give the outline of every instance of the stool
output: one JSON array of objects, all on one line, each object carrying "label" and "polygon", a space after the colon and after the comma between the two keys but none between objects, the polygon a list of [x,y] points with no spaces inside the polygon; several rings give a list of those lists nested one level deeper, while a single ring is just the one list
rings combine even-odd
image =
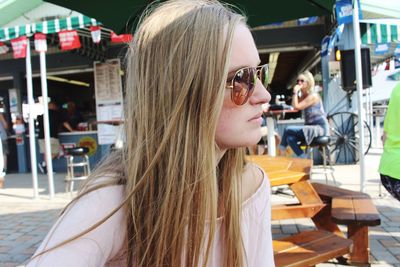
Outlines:
[{"label": "stool", "polygon": [[[323,166],[321,167],[317,167],[313,165],[312,169],[311,170],[311,174],[324,174],[326,179],[326,183],[328,183],[328,174],[331,174],[333,181],[335,185],[337,184],[335,178],[333,174],[334,170],[331,164],[330,154],[328,150],[329,163],[329,167],[327,164],[327,158],[326,149],[330,141],[330,137],[328,136],[320,136],[318,137],[314,137],[312,141],[309,145],[306,145],[307,149],[307,151],[309,147],[313,148],[316,147],[320,148],[322,151]],[[313,149],[311,149],[311,158],[313,161]]]},{"label": "stool", "polygon": [[[90,174],[90,167],[88,154],[89,150],[87,147],[75,147],[66,149],[67,168],[66,185],[66,192],[70,191],[72,195],[74,181],[84,180],[87,179]],[[75,172],[75,168],[83,168],[83,173],[78,174]]]}]

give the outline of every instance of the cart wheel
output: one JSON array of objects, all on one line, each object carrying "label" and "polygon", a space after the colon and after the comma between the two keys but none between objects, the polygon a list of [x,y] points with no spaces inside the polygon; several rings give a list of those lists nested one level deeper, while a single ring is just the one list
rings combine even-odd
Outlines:
[{"label": "cart wheel", "polygon": [[[338,112],[328,116],[328,121],[330,126],[331,134],[331,141],[329,146],[329,150],[331,157],[332,163],[340,163],[349,164],[353,163],[358,162],[359,158],[359,148],[360,128],[359,124],[358,115],[350,112]],[[371,132],[370,128],[366,122],[364,121],[363,125],[364,129],[364,147],[363,151],[364,155],[367,154],[371,146],[372,139],[371,138]]]}]

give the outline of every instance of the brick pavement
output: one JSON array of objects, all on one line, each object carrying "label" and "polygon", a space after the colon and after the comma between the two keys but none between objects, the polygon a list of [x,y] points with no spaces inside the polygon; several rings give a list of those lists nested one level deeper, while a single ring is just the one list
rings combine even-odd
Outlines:
[{"label": "brick pavement", "polygon": [[[47,176],[39,175],[40,198],[33,201],[31,174],[11,174],[6,176],[5,188],[0,190],[0,214],[1,218],[0,229],[0,267],[13,266],[24,266],[50,228],[61,210],[70,200],[70,195],[64,192],[64,174],[55,174],[56,197],[50,201],[47,192]],[[400,206],[398,201],[387,195],[382,187],[383,196],[379,197],[379,175],[377,171],[380,154],[380,150],[372,150],[366,160],[366,166],[367,181],[366,192],[370,194],[381,215],[382,224],[378,227],[370,227],[370,241],[372,266],[400,266]],[[306,230],[314,229],[312,220],[304,219],[275,221],[271,224],[274,238],[282,237]],[[358,165],[345,165],[343,166],[335,166],[335,176],[341,187],[358,190],[359,174]],[[272,203],[296,201],[293,197],[282,195],[272,195]],[[317,265],[321,267],[342,266],[333,262]],[[311,178],[315,181],[325,182],[325,178],[321,176],[315,176]]]},{"label": "brick pavement", "polygon": [[63,207],[70,201],[70,195],[63,192],[64,188],[63,180],[66,174],[55,174],[56,193],[56,197],[50,201],[47,192],[47,176],[39,175],[39,198],[35,200],[31,198],[33,195],[31,174],[8,174],[6,178],[4,189],[0,189],[0,216],[1,220],[0,225],[0,267],[23,266],[34,252],[49,230]]}]

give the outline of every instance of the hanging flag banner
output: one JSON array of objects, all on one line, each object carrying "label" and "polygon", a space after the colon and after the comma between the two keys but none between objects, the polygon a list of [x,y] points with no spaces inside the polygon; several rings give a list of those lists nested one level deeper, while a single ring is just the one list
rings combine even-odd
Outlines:
[{"label": "hanging flag banner", "polygon": [[[337,0],[336,3],[336,16],[338,24],[345,24],[352,23],[353,17],[353,13],[352,0]],[[359,13],[359,19],[362,19],[362,15],[359,1],[357,1]]]},{"label": "hanging flag banner", "polygon": [[25,36],[24,36],[11,40],[12,50],[13,48],[13,54],[15,59],[20,58],[25,58],[26,56],[27,41],[27,37]]},{"label": "hanging flag banner", "polygon": [[46,35],[41,33],[37,33],[33,35],[35,36],[34,37],[35,49],[37,52],[46,52],[47,50],[47,44]]},{"label": "hanging flag banner", "polygon": [[389,50],[389,45],[385,43],[383,44],[376,44],[375,49],[374,51],[376,55],[382,55],[388,52]]},{"label": "hanging flag banner", "polygon": [[323,57],[327,55],[328,55],[330,39],[331,39],[330,36],[325,36],[322,41],[321,44],[321,57]]},{"label": "hanging flag banner", "polygon": [[399,56],[400,58],[400,45],[399,43],[394,51],[394,55],[396,56]]},{"label": "hanging flag banner", "polygon": [[301,26],[304,25],[312,24],[317,22],[318,18],[317,16],[312,16],[314,17],[308,17],[297,19],[297,25]]},{"label": "hanging flag banner", "polygon": [[118,35],[113,32],[111,32],[111,42],[116,43],[127,43],[131,41],[133,37],[132,34],[122,34]]},{"label": "hanging flag banner", "polygon": [[4,54],[8,52],[9,50],[8,46],[1,42],[0,43],[0,54]]},{"label": "hanging flag banner", "polygon": [[100,43],[101,37],[101,27],[99,26],[91,26],[90,28],[92,39],[94,43]]},{"label": "hanging flag banner", "polygon": [[59,40],[60,40],[61,50],[69,50],[76,49],[81,47],[81,45],[78,34],[76,30],[65,30],[67,31],[62,31],[58,32]]}]

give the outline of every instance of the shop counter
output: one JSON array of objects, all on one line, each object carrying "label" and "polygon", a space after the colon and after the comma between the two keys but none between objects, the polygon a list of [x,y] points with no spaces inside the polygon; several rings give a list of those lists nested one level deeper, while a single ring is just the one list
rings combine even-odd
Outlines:
[{"label": "shop counter", "polygon": [[[61,145],[63,149],[68,148],[81,146],[89,148],[89,152],[88,154],[91,168],[95,167],[101,159],[107,152],[109,148],[109,145],[99,145],[98,142],[97,131],[76,131],[72,132],[65,132],[59,133],[59,140]],[[58,159],[53,161],[53,167],[55,171],[66,171],[66,160],[63,156]]]},{"label": "shop counter", "polygon": [[[97,131],[76,131],[72,132],[65,132],[59,133],[59,139],[62,149],[68,148],[82,146],[89,148],[89,153],[88,153],[90,165],[91,169],[92,169],[97,165],[104,155],[107,155],[111,145],[99,145],[98,142]],[[53,160],[53,170],[56,172],[66,172],[66,160],[65,156],[61,155]],[[28,171],[30,171],[30,161],[29,142],[29,138],[30,137],[26,136],[24,144],[24,151],[26,148],[26,154],[27,158],[26,162],[28,166],[26,166]],[[43,161],[43,156],[40,152],[39,148],[38,141],[36,141],[36,147],[37,161],[38,163]]]}]

